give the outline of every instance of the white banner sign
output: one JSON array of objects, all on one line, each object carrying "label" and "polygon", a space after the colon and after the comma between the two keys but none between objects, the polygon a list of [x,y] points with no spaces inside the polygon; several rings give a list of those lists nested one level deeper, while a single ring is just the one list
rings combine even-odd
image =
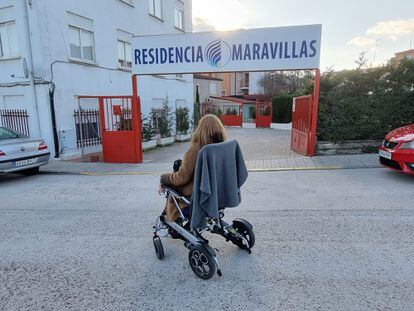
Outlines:
[{"label": "white banner sign", "polygon": [[161,74],[253,71],[289,70],[294,69],[318,69],[320,63],[321,25],[300,26],[254,29],[225,32],[209,32],[174,35],[138,36],[133,38],[133,74]]}]

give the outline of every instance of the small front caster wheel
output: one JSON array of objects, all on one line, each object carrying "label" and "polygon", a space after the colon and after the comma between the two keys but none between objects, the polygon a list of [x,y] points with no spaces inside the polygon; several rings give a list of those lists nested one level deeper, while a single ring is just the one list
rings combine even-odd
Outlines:
[{"label": "small front caster wheel", "polygon": [[250,254],[250,250],[252,249],[255,243],[255,236],[253,230],[253,226],[246,220],[239,218],[233,220],[233,225],[232,227],[244,238],[248,245],[245,245],[244,241],[239,241],[237,244],[240,248],[245,249],[247,249]]},{"label": "small front caster wheel", "polygon": [[162,243],[160,237],[156,236],[153,237],[153,242],[157,258],[160,260],[162,260],[164,257],[164,252]]},{"label": "small front caster wheel", "polygon": [[209,279],[215,275],[217,270],[216,262],[213,255],[204,246],[198,245],[190,249],[189,256],[189,261],[191,268],[196,275],[202,279],[206,280]]}]

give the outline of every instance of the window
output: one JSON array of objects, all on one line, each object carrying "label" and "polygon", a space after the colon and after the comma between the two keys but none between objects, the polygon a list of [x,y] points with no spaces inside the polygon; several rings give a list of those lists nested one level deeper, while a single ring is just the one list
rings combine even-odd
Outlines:
[{"label": "window", "polygon": [[149,14],[159,19],[162,19],[162,0],[149,0]]},{"label": "window", "polygon": [[21,138],[25,136],[23,135],[6,128],[2,127],[0,127],[0,140],[12,139]]},{"label": "window", "polygon": [[18,55],[17,36],[16,29],[16,25],[14,21],[10,21],[12,22],[0,23],[0,59],[3,58],[8,58],[17,57]]},{"label": "window", "polygon": [[182,9],[176,8],[175,7],[174,20],[174,25],[177,29],[184,30],[184,13]]},{"label": "window", "polygon": [[209,91],[210,95],[215,95],[213,96],[217,95],[217,91],[216,84],[214,83],[210,83],[209,87]]},{"label": "window", "polygon": [[70,55],[72,57],[78,59],[90,61],[95,61],[94,52],[94,36],[93,32],[89,31],[73,26],[69,26]]},{"label": "window", "polygon": [[132,58],[131,47],[131,43],[120,40],[118,40],[118,66],[124,68],[132,68]]}]

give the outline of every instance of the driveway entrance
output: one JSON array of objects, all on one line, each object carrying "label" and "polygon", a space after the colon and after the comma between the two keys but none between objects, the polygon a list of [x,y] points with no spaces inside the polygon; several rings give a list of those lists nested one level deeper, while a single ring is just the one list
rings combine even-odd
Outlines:
[{"label": "driveway entrance", "polygon": [[289,130],[263,129],[249,128],[227,128],[229,139],[236,139],[239,143],[242,149],[246,161],[259,160],[291,158],[302,157],[302,156],[292,151],[290,147],[291,143],[291,131]]},{"label": "driveway entrance", "polygon": [[[291,130],[244,128],[239,128],[227,127],[226,129],[228,133],[229,139],[234,139],[238,141],[242,150],[246,161],[252,161],[259,160],[263,161],[277,159],[300,159],[304,157],[292,151],[290,147],[291,135]],[[171,146],[146,152],[144,155],[144,162],[172,163],[175,159],[182,158],[190,143],[185,143],[175,144]]]}]

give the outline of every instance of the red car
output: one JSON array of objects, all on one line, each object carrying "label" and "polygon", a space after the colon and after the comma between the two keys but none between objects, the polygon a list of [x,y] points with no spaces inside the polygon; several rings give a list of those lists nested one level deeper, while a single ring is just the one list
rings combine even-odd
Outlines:
[{"label": "red car", "polygon": [[379,149],[380,159],[380,163],[385,166],[405,173],[414,175],[414,123],[394,130],[387,134],[384,141],[382,145]]}]

